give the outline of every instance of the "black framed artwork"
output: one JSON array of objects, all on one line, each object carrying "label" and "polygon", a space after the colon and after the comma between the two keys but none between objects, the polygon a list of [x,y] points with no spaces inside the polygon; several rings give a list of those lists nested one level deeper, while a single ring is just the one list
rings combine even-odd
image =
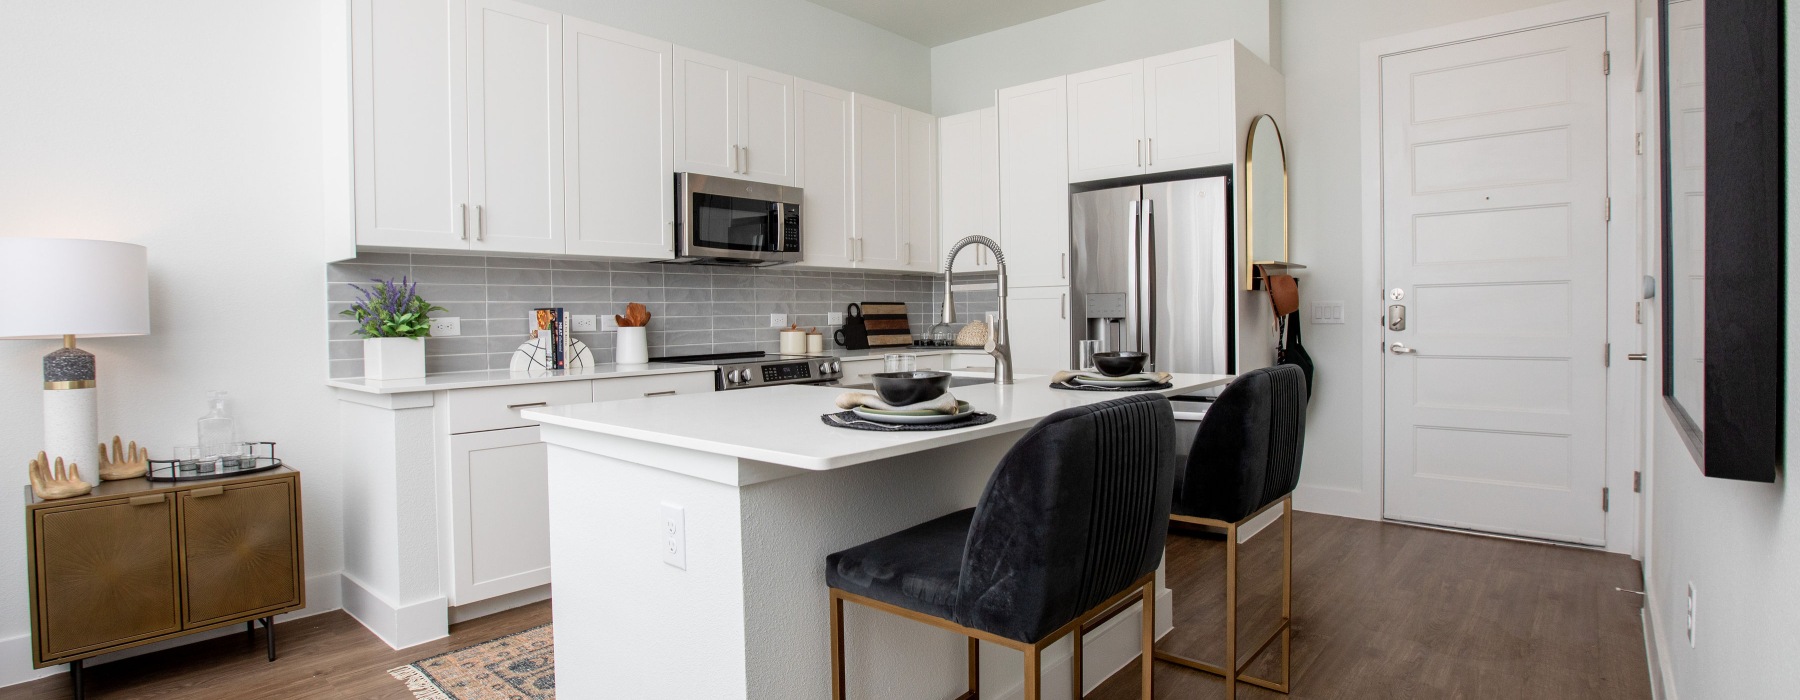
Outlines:
[{"label": "black framed artwork", "polygon": [[1784,243],[1784,61],[1782,0],[1664,0],[1660,6],[1662,273],[1662,391],[1666,408],[1703,473],[1711,477],[1766,482],[1775,480],[1783,461],[1785,272]]}]

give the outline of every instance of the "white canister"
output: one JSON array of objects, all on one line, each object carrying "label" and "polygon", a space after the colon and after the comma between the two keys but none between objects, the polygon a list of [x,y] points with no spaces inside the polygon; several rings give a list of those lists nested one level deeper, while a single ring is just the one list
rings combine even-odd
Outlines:
[{"label": "white canister", "polygon": [[426,375],[424,338],[400,338],[366,338],[363,343],[364,361],[364,378],[370,380],[422,379]]},{"label": "white canister", "polygon": [[647,341],[646,327],[618,327],[617,332],[615,354],[615,362],[619,364],[644,364],[648,362]]},{"label": "white canister", "polygon": [[806,337],[806,353],[814,355],[822,354],[824,350],[823,335],[818,333],[809,333]]},{"label": "white canister", "polygon": [[781,330],[779,347],[782,354],[805,354],[807,346],[806,332],[796,329]]}]

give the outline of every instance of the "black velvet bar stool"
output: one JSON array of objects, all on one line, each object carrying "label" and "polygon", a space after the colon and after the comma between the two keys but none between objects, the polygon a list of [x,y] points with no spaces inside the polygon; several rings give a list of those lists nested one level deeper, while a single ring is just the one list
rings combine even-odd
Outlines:
[{"label": "black velvet bar stool", "polygon": [[[1234,698],[1238,681],[1285,693],[1290,689],[1292,592],[1292,497],[1300,472],[1305,410],[1308,399],[1305,374],[1298,366],[1282,365],[1245,372],[1231,383],[1203,417],[1185,469],[1177,480],[1171,520],[1225,529],[1226,583],[1225,665],[1216,665],[1158,650],[1154,658],[1224,677],[1228,698]],[[1279,504],[1283,509],[1282,611],[1279,626],[1242,661],[1238,663],[1237,622],[1238,528]],[[1243,671],[1278,637],[1281,641],[1280,681],[1251,677]],[[1090,621],[1084,632],[1118,612],[1110,610]]]},{"label": "black velvet bar stool", "polygon": [[[845,698],[843,607],[845,600],[967,636],[969,691],[960,698],[978,697],[978,639],[1024,652],[1025,700],[1040,699],[1041,651],[1099,612],[1139,596],[1144,604],[1143,649],[1154,648],[1154,573],[1163,555],[1176,472],[1173,413],[1167,398],[1154,394],[1142,395],[1062,410],[1044,419],[1009,450],[991,477],[976,506],[828,556],[826,561],[831,623],[832,698]],[[1151,664],[1144,664],[1142,697],[1150,698]],[[1075,695],[1082,695],[1079,666],[1074,674]]]}]

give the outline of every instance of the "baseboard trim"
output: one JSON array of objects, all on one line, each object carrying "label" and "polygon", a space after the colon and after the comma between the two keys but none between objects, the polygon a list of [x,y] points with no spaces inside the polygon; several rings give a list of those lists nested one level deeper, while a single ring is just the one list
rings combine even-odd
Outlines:
[{"label": "baseboard trim", "polygon": [[373,591],[346,572],[342,577],[342,608],[372,633],[392,648],[398,650],[446,637],[449,633],[448,602],[442,596],[404,605],[395,605]]},{"label": "baseboard trim", "polygon": [[1661,638],[1657,612],[1659,609],[1657,596],[1650,586],[1646,585],[1642,612],[1646,651],[1653,700],[1677,700],[1677,693],[1673,675],[1673,666]]},{"label": "baseboard trim", "polygon": [[455,624],[551,599],[551,584],[545,584],[531,588],[449,608],[448,615],[449,624]]},{"label": "baseboard trim", "polygon": [[[31,636],[27,634],[0,640],[0,670],[0,687],[20,684],[66,672],[67,665],[56,665],[38,669],[31,668]],[[308,607],[276,617],[278,623],[340,609],[342,586],[338,572],[309,577],[306,582]],[[233,626],[174,638],[88,659],[85,664],[89,667],[242,632],[240,628]]]},{"label": "baseboard trim", "polygon": [[1367,520],[1378,520],[1382,517],[1379,494],[1372,496],[1364,491],[1316,486],[1302,484],[1294,491],[1294,508],[1299,511]]},{"label": "baseboard trim", "polygon": [[[1141,605],[1134,605],[1084,636],[1084,691],[1089,692],[1138,658],[1140,654],[1140,631]],[[1070,700],[1070,666],[1072,659],[1072,648],[1068,640],[1060,640],[1045,650],[1040,683],[1043,700]],[[1159,639],[1172,631],[1172,590],[1162,589],[1156,597],[1156,635]],[[1023,700],[1023,680],[1022,676],[1013,685],[991,696],[996,700]],[[1005,652],[1017,660],[1019,654],[984,642],[982,663],[984,667],[996,662],[989,657]],[[1004,664],[1009,668],[1018,668],[1020,664],[1015,661]],[[991,697],[985,691],[981,697]]]}]

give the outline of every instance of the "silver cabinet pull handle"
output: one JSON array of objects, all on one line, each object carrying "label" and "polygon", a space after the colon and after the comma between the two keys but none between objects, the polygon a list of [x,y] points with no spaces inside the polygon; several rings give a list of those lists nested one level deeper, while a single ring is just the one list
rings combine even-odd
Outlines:
[{"label": "silver cabinet pull handle", "polygon": [[751,172],[749,160],[749,151],[748,147],[741,147],[742,155],[741,154],[742,169],[741,173],[748,174]]},{"label": "silver cabinet pull handle", "polygon": [[1153,149],[1153,138],[1146,138],[1145,143],[1146,165],[1153,166],[1154,162]]},{"label": "silver cabinet pull handle", "polygon": [[667,391],[649,392],[643,394],[644,397],[651,397],[675,395],[677,392],[674,390],[665,390]]},{"label": "silver cabinet pull handle", "polygon": [[904,244],[904,248],[906,252],[903,264],[910,265],[913,259],[912,252],[912,245],[909,241]]},{"label": "silver cabinet pull handle", "polygon": [[475,240],[480,241],[484,240],[485,234],[485,218],[484,207],[481,205],[476,205],[477,236]]},{"label": "silver cabinet pull handle", "polygon": [[1066,320],[1068,317],[1069,306],[1068,308],[1068,294],[1064,292],[1061,296],[1061,318]]},{"label": "silver cabinet pull handle", "polygon": [[1633,361],[1647,361],[1647,353],[1629,353],[1626,359]]},{"label": "silver cabinet pull handle", "polygon": [[1144,165],[1143,140],[1139,138],[1136,142],[1136,149],[1137,167],[1143,167]]},{"label": "silver cabinet pull handle", "polygon": [[1389,349],[1392,354],[1415,354],[1417,349],[1410,348],[1401,343],[1397,342],[1391,345]]},{"label": "silver cabinet pull handle", "polygon": [[1060,270],[1061,278],[1066,280],[1068,277],[1068,270],[1067,253],[1062,253],[1060,257]]},{"label": "silver cabinet pull handle", "polygon": [[468,240],[468,205],[462,202],[459,206],[460,239],[464,240]]},{"label": "silver cabinet pull handle", "polygon": [[509,410],[514,410],[535,407],[544,407],[548,405],[546,401],[539,401],[537,402],[515,404],[510,404],[505,407]]}]

